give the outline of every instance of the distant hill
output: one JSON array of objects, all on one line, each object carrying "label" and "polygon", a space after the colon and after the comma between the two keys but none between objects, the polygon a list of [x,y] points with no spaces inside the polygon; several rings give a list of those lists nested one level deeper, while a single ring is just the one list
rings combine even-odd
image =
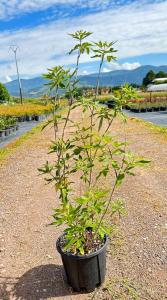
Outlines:
[{"label": "distant hill", "polygon": [[[167,66],[158,66],[146,65],[138,68],[134,70],[121,70],[113,71],[101,74],[100,85],[101,86],[114,86],[121,85],[125,83],[134,83],[139,85],[142,84],[142,81],[145,76],[149,70],[154,70],[152,71],[157,72],[162,71],[167,72]],[[21,80],[22,84],[24,97],[37,97],[41,95],[47,91],[47,87],[44,84],[47,82],[45,78],[39,77],[35,77],[37,78],[29,79],[23,79]],[[88,74],[90,75],[79,76],[81,86],[88,86],[92,87],[96,85],[96,82],[98,74]],[[6,83],[6,86],[11,95],[15,96],[19,96],[18,84],[17,80],[15,80],[8,83]]]}]

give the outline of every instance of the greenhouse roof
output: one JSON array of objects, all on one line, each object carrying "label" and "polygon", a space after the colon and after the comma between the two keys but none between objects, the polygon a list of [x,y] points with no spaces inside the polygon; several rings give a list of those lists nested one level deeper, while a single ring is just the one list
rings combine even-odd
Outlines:
[{"label": "greenhouse roof", "polygon": [[153,82],[160,81],[167,81],[167,78],[155,78],[153,81]]},{"label": "greenhouse roof", "polygon": [[154,84],[150,85],[147,89],[147,91],[151,91],[149,92],[154,91],[167,91],[167,83],[163,83],[165,84],[156,84],[158,85]]}]

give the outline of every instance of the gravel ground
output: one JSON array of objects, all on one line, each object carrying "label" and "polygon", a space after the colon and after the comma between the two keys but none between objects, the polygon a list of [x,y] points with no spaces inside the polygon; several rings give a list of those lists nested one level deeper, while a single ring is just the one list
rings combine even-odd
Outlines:
[{"label": "gravel ground", "polygon": [[[128,215],[120,221],[119,231],[115,233],[108,249],[107,268],[107,279],[103,286],[92,294],[79,294],[73,293],[63,280],[63,270],[60,258],[55,249],[55,241],[61,233],[60,229],[47,225],[51,219],[52,209],[59,202],[52,187],[44,184],[43,178],[39,176],[37,169],[48,159],[47,150],[49,141],[53,136],[53,132],[48,128],[44,131],[35,135],[19,147],[0,169],[0,299],[5,300],[13,299],[24,300],[61,299],[68,300],[83,299],[138,300],[167,300],[167,275],[165,267],[167,244],[167,221],[166,217],[167,209],[167,178],[166,174],[167,158],[167,136],[150,129],[141,122],[130,120],[127,125],[127,136],[132,145],[133,151],[153,160],[149,168],[137,170],[137,176],[126,180],[118,194],[126,200]],[[114,129],[115,134],[123,135],[119,121],[116,121]],[[79,112],[74,117],[80,116]]]}]

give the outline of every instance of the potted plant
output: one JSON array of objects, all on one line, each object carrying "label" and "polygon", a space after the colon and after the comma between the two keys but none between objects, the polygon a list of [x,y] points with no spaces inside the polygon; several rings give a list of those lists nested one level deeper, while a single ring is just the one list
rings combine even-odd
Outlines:
[{"label": "potted plant", "polygon": [[0,138],[4,138],[5,136],[5,123],[4,118],[0,117]]},{"label": "potted plant", "polygon": [[[126,138],[120,141],[115,137],[115,133],[111,131],[113,123],[118,114],[123,117],[123,122],[125,122],[125,117],[122,112],[122,106],[126,105],[129,100],[136,97],[136,93],[133,88],[127,85],[123,86],[117,96],[114,96],[115,105],[112,110],[105,106],[101,105],[97,99],[101,72],[103,64],[106,60],[109,62],[115,59],[114,53],[113,42],[109,43],[100,41],[93,44],[84,40],[92,34],[90,32],[82,31],[78,31],[71,36],[78,42],[69,53],[77,52],[77,60],[75,70],[71,71],[60,66],[48,70],[44,77],[47,78],[50,89],[55,92],[53,119],[48,121],[46,125],[53,123],[55,139],[51,144],[49,152],[55,155],[55,162],[48,162],[39,169],[40,173],[45,175],[45,180],[49,183],[54,183],[60,201],[59,206],[54,209],[53,220],[52,225],[60,226],[64,225],[64,232],[58,239],[56,243],[57,249],[61,256],[67,277],[68,283],[77,291],[84,289],[88,292],[92,291],[104,281],[106,266],[106,249],[109,237],[115,227],[113,218],[114,214],[122,215],[125,211],[124,202],[120,199],[116,198],[115,193],[127,175],[134,175],[133,170],[136,166],[147,164],[148,161],[134,157],[127,148]],[[81,55],[86,53],[88,54],[93,53],[93,57],[98,58],[100,61],[96,87],[95,97],[87,98],[77,96],[78,74],[79,64]],[[59,90],[63,88],[68,96],[69,102],[65,114],[61,113],[59,100]],[[76,112],[80,117],[79,121],[73,118]],[[75,183],[76,179],[78,183],[77,188]],[[59,129],[59,124],[61,127],[61,132]]]}]

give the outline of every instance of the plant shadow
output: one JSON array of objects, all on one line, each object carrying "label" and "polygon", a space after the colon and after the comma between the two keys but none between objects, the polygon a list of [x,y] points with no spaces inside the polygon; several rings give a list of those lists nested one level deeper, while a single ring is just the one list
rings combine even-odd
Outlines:
[{"label": "plant shadow", "polygon": [[[8,283],[4,283],[1,287],[1,295],[3,295],[3,300],[13,299],[20,300],[42,300],[54,297],[61,297],[75,294],[65,281],[64,278],[64,270],[62,266],[51,264],[43,265],[33,268],[25,273],[19,278],[17,280],[15,279],[9,292]],[[11,286],[11,281],[10,284]]]}]

